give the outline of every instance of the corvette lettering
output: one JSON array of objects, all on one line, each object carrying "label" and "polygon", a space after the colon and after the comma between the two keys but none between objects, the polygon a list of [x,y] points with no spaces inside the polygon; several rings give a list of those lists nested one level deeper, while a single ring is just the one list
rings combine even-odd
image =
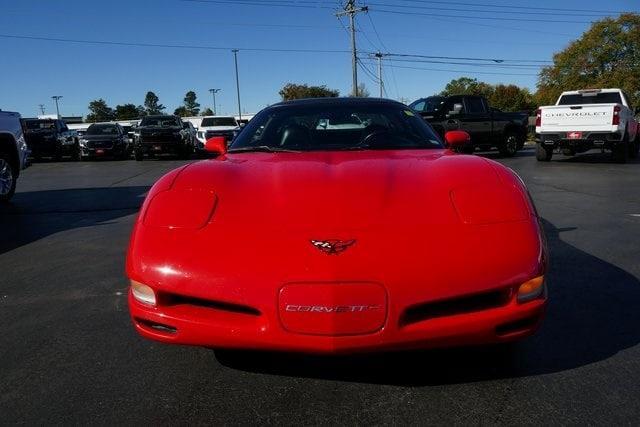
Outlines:
[{"label": "corvette lettering", "polygon": [[358,312],[377,311],[382,309],[382,307],[378,305],[354,305],[334,306],[312,305],[299,305],[287,304],[284,311],[291,312],[302,312],[325,313],[349,313]]}]

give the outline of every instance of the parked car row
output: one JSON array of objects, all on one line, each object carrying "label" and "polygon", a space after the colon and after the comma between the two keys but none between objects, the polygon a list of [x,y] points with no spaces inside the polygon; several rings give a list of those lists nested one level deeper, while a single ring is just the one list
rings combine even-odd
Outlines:
[{"label": "parked car row", "polygon": [[163,154],[170,154],[185,158],[204,153],[204,142],[212,136],[223,136],[230,142],[240,130],[240,124],[233,116],[219,116],[203,117],[201,128],[196,128],[192,122],[173,115],[145,116],[137,125],[125,125],[114,122],[89,124],[86,128],[71,129],[60,119],[23,119],[24,136],[32,157],[36,160],[47,158],[58,160],[69,158],[76,161],[106,157],[121,159],[128,159],[133,155],[136,160],[141,161],[145,158]]}]

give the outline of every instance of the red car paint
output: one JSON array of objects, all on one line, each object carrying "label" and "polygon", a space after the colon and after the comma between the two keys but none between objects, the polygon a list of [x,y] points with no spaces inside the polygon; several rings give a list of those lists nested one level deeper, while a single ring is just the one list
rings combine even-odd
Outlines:
[{"label": "red car paint", "polygon": [[[126,267],[129,278],[154,288],[158,301],[156,307],[142,304],[129,295],[129,307],[136,330],[145,337],[168,343],[197,345],[218,348],[244,348],[322,353],[392,350],[503,342],[524,337],[537,330],[545,308],[546,295],[524,304],[516,301],[517,286],[546,272],[546,247],[537,214],[520,179],[504,166],[481,157],[458,155],[444,149],[402,150],[286,152],[282,153],[231,153],[174,170],[156,183],[145,200],[131,238]],[[338,255],[319,250],[312,241],[356,241]]]}]

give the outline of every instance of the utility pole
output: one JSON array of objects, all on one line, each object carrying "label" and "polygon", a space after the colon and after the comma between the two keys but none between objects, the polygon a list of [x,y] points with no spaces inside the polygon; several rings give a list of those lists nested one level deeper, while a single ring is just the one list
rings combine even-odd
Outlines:
[{"label": "utility pole", "polygon": [[242,118],[241,106],[240,93],[239,77],[238,68],[237,53],[240,51],[237,49],[233,49],[232,51],[234,55],[235,68],[236,82],[237,95],[238,109],[238,119],[241,120]]},{"label": "utility pole", "polygon": [[211,92],[213,97],[213,114],[214,116],[217,115],[216,102],[216,93],[217,93],[222,89],[209,89],[209,92]]},{"label": "utility pole", "polygon": [[59,107],[58,102],[64,96],[54,96],[50,97],[55,101],[56,108],[57,118],[60,119]]},{"label": "utility pole", "polygon": [[384,98],[384,86],[382,70],[382,61],[383,55],[381,52],[377,52],[374,56],[377,58],[378,62],[378,78],[380,94],[380,98]]},{"label": "utility pole", "polygon": [[336,13],[336,17],[349,16],[350,26],[352,57],[352,95],[357,97],[358,93],[357,57],[357,55],[355,20],[355,15],[360,12],[367,12],[369,7],[356,7],[356,0],[347,0],[347,1],[344,7],[344,11]]},{"label": "utility pole", "polygon": [[41,114],[42,115],[46,114],[45,113],[45,105],[43,104],[38,104]]}]

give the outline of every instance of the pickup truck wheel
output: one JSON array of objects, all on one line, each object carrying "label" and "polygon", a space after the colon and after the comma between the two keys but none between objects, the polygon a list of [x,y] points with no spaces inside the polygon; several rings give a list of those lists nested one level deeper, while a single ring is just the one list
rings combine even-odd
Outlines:
[{"label": "pickup truck wheel", "polygon": [[550,161],[553,155],[553,150],[545,147],[542,144],[538,143],[536,145],[536,159],[539,161]]},{"label": "pickup truck wheel", "polygon": [[628,144],[629,148],[629,157],[632,158],[636,158],[639,156],[640,152],[640,136],[637,135],[634,142]]},{"label": "pickup truck wheel", "polygon": [[0,152],[0,202],[5,202],[9,201],[15,192],[16,186],[16,170],[7,153]]},{"label": "pickup truck wheel", "polygon": [[514,133],[507,133],[505,137],[504,143],[499,147],[499,151],[501,155],[507,157],[511,157],[515,155],[518,150],[518,136]]},{"label": "pickup truck wheel", "polygon": [[135,150],[134,155],[135,160],[138,161],[143,161],[144,157],[144,155],[142,151],[140,150]]},{"label": "pickup truck wheel", "polygon": [[617,143],[613,146],[612,151],[612,156],[613,160],[617,163],[626,163],[629,156],[629,149],[628,147],[629,143],[624,141]]}]

